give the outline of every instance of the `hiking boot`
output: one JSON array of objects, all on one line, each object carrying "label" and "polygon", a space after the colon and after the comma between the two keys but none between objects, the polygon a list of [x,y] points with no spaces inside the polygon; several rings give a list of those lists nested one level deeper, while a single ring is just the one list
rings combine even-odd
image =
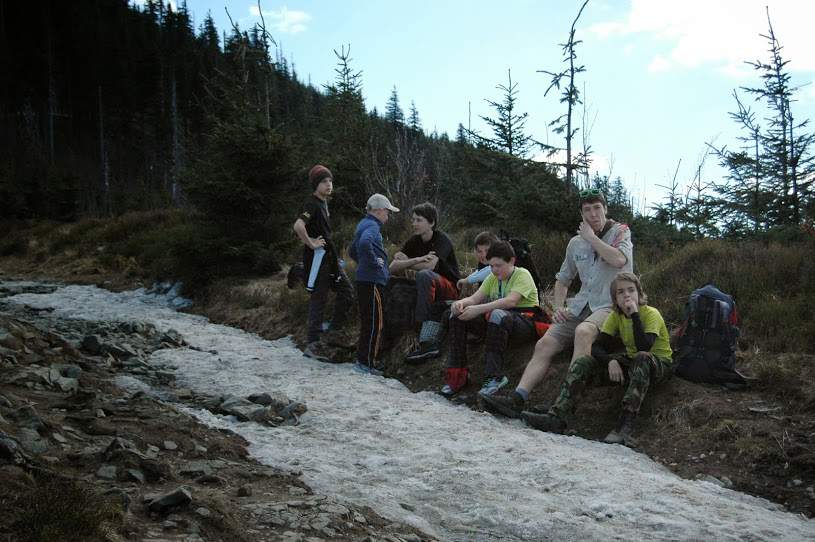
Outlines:
[{"label": "hiking boot", "polygon": [[449,384],[444,384],[440,390],[439,393],[441,395],[449,398],[456,394],[458,390],[454,390]]},{"label": "hiking boot", "polygon": [[479,393],[482,397],[495,394],[498,390],[507,385],[510,382],[506,376],[501,377],[492,377],[486,378],[481,389],[480,389]]},{"label": "hiking boot", "polygon": [[513,390],[508,392],[502,392],[481,396],[484,408],[492,413],[511,418],[520,418],[521,414],[524,410],[526,402],[520,394]]},{"label": "hiking boot", "polygon": [[415,364],[423,362],[432,358],[437,358],[440,354],[440,349],[438,343],[434,342],[425,342],[419,344],[419,347],[408,354],[405,359],[406,362]]},{"label": "hiking boot", "polygon": [[565,421],[553,414],[549,413],[540,414],[529,411],[524,411],[522,414],[522,418],[529,426],[539,430],[552,433],[561,434],[565,431],[566,427]]},{"label": "hiking boot", "polygon": [[633,426],[636,416],[633,412],[623,411],[618,421],[617,427],[606,436],[603,441],[610,444],[618,444],[627,445],[631,443],[632,439],[631,435],[633,431]]},{"label": "hiking boot", "polygon": [[356,338],[352,330],[347,328],[341,328],[339,329],[331,329],[322,334],[320,340],[329,345],[344,348],[353,348],[356,344]]},{"label": "hiking boot", "polygon": [[374,366],[371,366],[366,363],[362,363],[358,361],[354,364],[353,368],[355,371],[363,374],[367,374],[375,376],[383,376],[383,370],[379,369]]}]

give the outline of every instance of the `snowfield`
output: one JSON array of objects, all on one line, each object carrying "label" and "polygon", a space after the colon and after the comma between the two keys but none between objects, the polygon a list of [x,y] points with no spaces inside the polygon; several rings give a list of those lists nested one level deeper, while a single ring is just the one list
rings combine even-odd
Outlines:
[{"label": "snowfield", "polygon": [[150,362],[175,368],[178,384],[200,393],[245,395],[266,391],[279,391],[309,406],[299,425],[273,428],[216,416],[206,411],[192,411],[203,423],[231,429],[251,442],[250,452],[263,463],[291,471],[301,471],[305,481],[319,492],[372,508],[383,516],[411,524],[444,540],[739,540],[815,540],[815,523],[764,500],[704,482],[683,480],[646,456],[623,447],[533,431],[518,421],[502,420],[452,404],[430,392],[413,394],[395,380],[355,373],[349,365],[327,365],[304,358],[289,340],[267,341],[257,336],[172,310],[172,299],[138,291],[115,293],[88,286],[65,286],[50,294],[18,294],[3,301],[50,309],[60,318],[150,322],[160,330],[176,329],[195,350],[187,348],[158,350]]}]

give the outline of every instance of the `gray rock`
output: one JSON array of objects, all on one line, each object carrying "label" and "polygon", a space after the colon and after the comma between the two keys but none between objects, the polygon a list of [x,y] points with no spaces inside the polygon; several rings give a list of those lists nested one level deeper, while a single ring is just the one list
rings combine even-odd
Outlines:
[{"label": "gray rock", "polygon": [[134,469],[127,469],[125,472],[128,480],[134,481],[140,484],[145,484],[145,475],[140,470]]},{"label": "gray rock", "polygon": [[208,509],[204,507],[200,507],[195,510],[196,514],[201,517],[207,518],[211,516],[211,511]]},{"label": "gray rock", "polygon": [[399,534],[398,536],[405,542],[422,542],[422,540],[418,535],[411,533],[407,534]]},{"label": "gray rock", "polygon": [[173,441],[168,441],[163,441],[162,445],[164,449],[169,451],[173,451],[178,449],[178,444]]},{"label": "gray rock", "polygon": [[89,353],[93,355],[98,355],[102,353],[102,343],[98,335],[86,335],[82,341],[82,349]]},{"label": "gray rock", "polygon": [[229,396],[223,400],[218,409],[225,414],[234,416],[240,421],[262,421],[268,418],[267,408],[263,407],[259,408],[258,405],[247,400],[233,396]]},{"label": "gray rock", "polygon": [[285,394],[277,392],[273,393],[265,393],[253,394],[247,397],[250,402],[265,406],[271,406],[276,411],[278,411],[285,407],[292,402]]},{"label": "gray rock", "polygon": [[174,508],[185,506],[192,502],[192,496],[190,490],[184,487],[180,487],[173,491],[149,500],[148,508],[151,512],[159,514],[165,514]]},{"label": "gray rock", "polygon": [[213,467],[206,461],[191,461],[179,468],[178,473],[184,476],[193,477],[207,476],[213,474]]},{"label": "gray rock", "polygon": [[120,437],[114,437],[105,450],[103,454],[106,459],[110,459],[115,453],[121,450],[128,451],[138,451],[136,445],[130,440]]},{"label": "gray rock", "polygon": [[30,453],[39,455],[46,452],[49,448],[47,440],[41,437],[36,429],[25,427],[19,429],[18,434],[18,441],[23,448]]},{"label": "gray rock", "polygon": [[208,475],[202,475],[195,479],[196,483],[204,485],[225,485],[226,481],[225,479],[216,475],[210,474]]},{"label": "gray rock", "polygon": [[67,439],[62,435],[59,433],[54,433],[51,435],[54,440],[62,444],[63,444],[67,443]]},{"label": "gray rock", "polygon": [[44,423],[33,406],[28,405],[24,405],[8,413],[8,418],[15,422],[20,426],[36,430],[44,427]]},{"label": "gray rock", "polygon": [[14,407],[14,404],[6,397],[2,395],[0,395],[0,407],[9,408],[9,409]]},{"label": "gray rock", "polygon": [[240,497],[247,497],[252,495],[252,490],[251,486],[240,486],[237,491],[237,495]]},{"label": "gray rock", "polygon": [[99,467],[96,473],[97,477],[108,480],[115,480],[117,477],[118,468],[114,465],[103,465]]},{"label": "gray rock", "polygon": [[349,509],[344,506],[337,504],[324,504],[319,506],[319,509],[327,513],[335,515],[346,516],[350,513]]},{"label": "gray rock", "polygon": [[82,373],[82,369],[78,366],[73,364],[57,364],[56,366],[60,372],[61,376],[68,378],[78,379]]},{"label": "gray rock", "polygon": [[54,383],[60,390],[67,393],[70,392],[76,392],[79,388],[79,384],[78,379],[72,378],[60,377]]}]

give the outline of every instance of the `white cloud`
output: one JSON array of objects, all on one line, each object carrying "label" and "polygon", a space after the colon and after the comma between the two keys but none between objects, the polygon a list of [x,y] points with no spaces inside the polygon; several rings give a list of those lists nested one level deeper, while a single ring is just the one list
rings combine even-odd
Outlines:
[{"label": "white cloud", "polygon": [[600,39],[616,36],[630,37],[644,35],[652,37],[651,46],[659,50],[652,61],[648,71],[663,71],[680,68],[691,69],[705,65],[712,66],[726,74],[739,77],[751,72],[743,61],[767,58],[767,40],[758,34],[767,34],[768,29],[765,5],[768,5],[775,35],[784,48],[782,54],[789,60],[788,69],[792,71],[815,71],[815,55],[812,54],[811,25],[815,17],[815,2],[794,0],[632,0],[630,10],[623,20],[607,21],[593,25],[588,30]]},{"label": "white cloud", "polygon": [[[303,11],[295,10],[290,10],[285,6],[277,10],[262,11],[264,18],[271,23],[272,28],[281,33],[293,34],[301,32],[306,30],[306,25],[311,19],[311,15]],[[254,5],[249,8],[250,14],[255,17],[260,17],[260,11],[258,6]]]},{"label": "white cloud", "polygon": [[672,66],[672,62],[668,59],[661,55],[656,55],[652,60],[647,69],[648,72],[653,73],[665,72],[670,70]]}]

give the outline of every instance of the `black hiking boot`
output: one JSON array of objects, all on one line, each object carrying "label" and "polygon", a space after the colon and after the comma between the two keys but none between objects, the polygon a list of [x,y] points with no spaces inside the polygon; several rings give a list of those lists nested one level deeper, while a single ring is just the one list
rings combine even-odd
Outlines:
[{"label": "black hiking boot", "polygon": [[628,411],[623,411],[621,414],[616,428],[607,435],[604,439],[604,443],[628,445],[633,443],[632,435],[636,414]]},{"label": "black hiking boot", "polygon": [[513,390],[511,391],[499,391],[492,395],[482,395],[481,398],[484,408],[489,412],[511,418],[520,418],[525,408],[526,402],[520,394]]},{"label": "black hiking boot", "polygon": [[437,358],[440,354],[440,349],[438,343],[434,342],[426,342],[418,344],[420,346],[408,354],[405,359],[406,363],[418,364],[433,358]]},{"label": "black hiking boot", "polygon": [[566,423],[562,419],[555,415],[550,413],[545,413],[541,414],[530,411],[524,411],[522,414],[522,418],[529,426],[541,431],[559,434],[562,434],[566,428]]}]

